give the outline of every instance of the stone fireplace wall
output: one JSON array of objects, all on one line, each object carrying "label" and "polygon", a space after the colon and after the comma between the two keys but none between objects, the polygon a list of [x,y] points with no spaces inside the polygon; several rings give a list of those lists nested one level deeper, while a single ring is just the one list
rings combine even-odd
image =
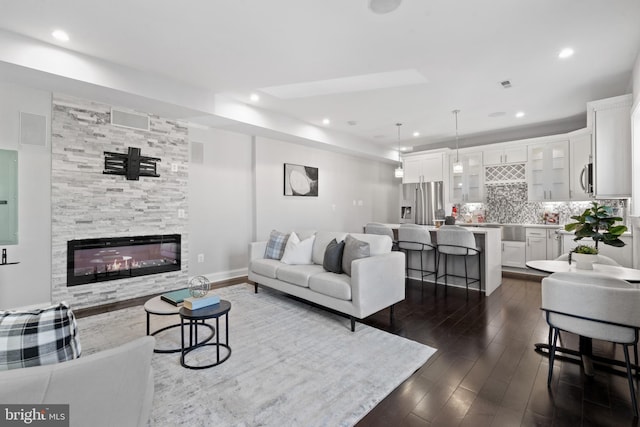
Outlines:
[{"label": "stone fireplace wall", "polygon": [[[52,220],[52,301],[69,301],[75,308],[95,306],[186,286],[188,275],[188,159],[189,153],[188,130],[185,124],[150,114],[150,131],[145,131],[110,125],[111,106],[54,93],[52,109],[52,178],[51,198]],[[67,241],[74,239],[162,234],[182,234],[182,271],[70,287],[66,286]],[[125,176],[103,174],[104,166],[104,151],[126,153],[128,147],[141,148],[141,155],[161,158],[156,167],[160,178],[142,177],[137,181],[127,180]]]}]

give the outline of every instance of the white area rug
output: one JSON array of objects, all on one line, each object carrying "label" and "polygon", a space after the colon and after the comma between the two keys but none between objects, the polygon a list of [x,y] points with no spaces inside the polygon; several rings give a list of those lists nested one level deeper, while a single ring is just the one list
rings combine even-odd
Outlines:
[{"label": "white area rug", "polygon": [[[262,288],[255,295],[252,286],[243,284],[217,290],[216,294],[232,303],[229,317],[231,357],[219,366],[202,370],[184,369],[179,362],[179,353],[154,355],[152,360],[155,376],[155,394],[150,420],[151,426],[187,425],[192,426],[348,426],[356,423],[403,381],[419,368],[436,350],[427,346],[357,323],[355,333],[351,333],[348,319],[310,306]],[[145,334],[145,312],[141,306],[78,319],[83,354],[88,354],[124,343]],[[174,328],[159,334],[157,348],[179,347],[180,339],[179,328]],[[195,351],[189,363],[215,362],[215,347],[204,347]],[[152,317],[152,331],[165,324],[180,322],[178,316]]]}]

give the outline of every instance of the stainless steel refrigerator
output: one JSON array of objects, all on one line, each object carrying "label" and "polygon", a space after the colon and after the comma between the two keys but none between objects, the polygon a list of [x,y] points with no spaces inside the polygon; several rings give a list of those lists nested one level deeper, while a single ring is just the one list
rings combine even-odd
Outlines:
[{"label": "stainless steel refrigerator", "polygon": [[436,181],[432,182],[423,182],[416,184],[402,184],[400,211],[400,223],[414,223],[424,225],[434,225],[436,220],[444,220],[445,213],[444,208],[443,181]]}]

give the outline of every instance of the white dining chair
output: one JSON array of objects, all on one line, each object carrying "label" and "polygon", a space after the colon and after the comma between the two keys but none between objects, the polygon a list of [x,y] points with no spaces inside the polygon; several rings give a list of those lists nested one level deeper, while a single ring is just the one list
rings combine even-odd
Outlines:
[{"label": "white dining chair", "polygon": [[559,330],[577,334],[583,337],[607,341],[622,345],[634,415],[638,416],[637,404],[628,347],[633,347],[635,367],[637,375],[638,355],[637,346],[640,327],[640,291],[635,284],[598,274],[586,275],[567,272],[552,274],[542,280],[542,307],[549,325],[549,342],[550,350],[548,378],[547,384],[550,388]]}]

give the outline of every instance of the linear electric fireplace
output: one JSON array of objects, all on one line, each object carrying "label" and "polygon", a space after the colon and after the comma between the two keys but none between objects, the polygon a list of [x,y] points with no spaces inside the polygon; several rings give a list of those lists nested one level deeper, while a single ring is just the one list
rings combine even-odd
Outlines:
[{"label": "linear electric fireplace", "polygon": [[73,286],[104,281],[121,279],[172,271],[179,271],[181,267],[181,237],[178,233],[170,235],[158,235],[74,240],[68,241],[67,262],[67,286]]}]

